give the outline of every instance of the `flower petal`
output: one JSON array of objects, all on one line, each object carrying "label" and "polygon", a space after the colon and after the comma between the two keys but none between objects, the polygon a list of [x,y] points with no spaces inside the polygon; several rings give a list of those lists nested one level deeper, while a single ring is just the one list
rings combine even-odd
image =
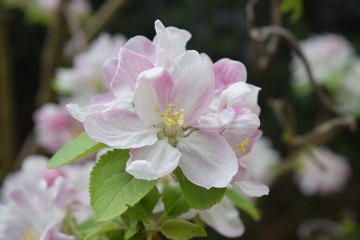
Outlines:
[{"label": "flower petal", "polygon": [[147,146],[142,148],[132,149],[130,153],[130,158],[127,163],[126,171],[132,175],[136,178],[148,180],[152,180],[157,179],[165,175],[169,174],[178,166],[179,160],[181,155],[178,149],[171,146],[167,141],[167,139],[163,139],[165,140],[160,140],[151,146]]},{"label": "flower petal", "polygon": [[236,82],[238,83],[231,84],[228,88],[224,90],[220,96],[220,108],[225,108],[229,107],[238,108],[247,108],[251,110],[253,112],[258,115],[260,114],[260,108],[257,103],[259,88],[250,84],[248,84],[244,82]]},{"label": "flower petal", "polygon": [[207,210],[200,211],[199,215],[204,222],[211,227],[224,236],[230,238],[234,238],[243,235],[245,228],[239,216],[239,212],[228,198],[224,197],[222,201],[218,204]]},{"label": "flower petal", "polygon": [[234,182],[231,183],[231,186],[240,193],[244,194],[250,197],[260,197],[264,195],[268,195],[269,191],[269,187],[259,181],[253,177],[250,176],[248,179],[242,181]]},{"label": "flower petal", "polygon": [[114,109],[101,113],[88,116],[84,122],[84,128],[91,138],[97,141],[108,145],[125,149],[141,147],[153,144],[157,141],[157,129],[145,124],[136,114],[122,109]]},{"label": "flower petal", "polygon": [[114,95],[121,99],[128,96],[128,92],[134,90],[137,80],[139,74],[144,71],[154,67],[152,63],[147,59],[145,57],[135,53],[125,48],[121,48],[119,54],[119,61],[118,59],[119,64],[112,82],[110,87]]},{"label": "flower petal", "polygon": [[187,137],[178,139],[179,142],[177,146],[182,154],[179,165],[186,177],[195,184],[207,188],[216,187],[218,188],[227,187],[238,169],[238,165],[236,157],[231,148],[222,137],[214,133],[204,132],[200,130],[192,133]]},{"label": "flower petal", "polygon": [[[235,119],[225,126],[225,130],[221,134],[226,140],[229,144],[234,150],[238,156],[244,149],[239,147],[242,143],[247,140],[247,144],[250,138],[260,125],[260,121],[257,116],[257,115],[246,109],[244,111],[239,115],[235,117]],[[246,143],[245,145],[242,147],[246,147]]]},{"label": "flower petal", "polygon": [[103,78],[107,87],[107,89],[110,89],[110,85],[112,81],[116,71],[118,63],[118,59],[114,57],[109,59],[108,59],[104,62],[102,72],[103,70]]},{"label": "flower petal", "polygon": [[223,58],[214,63],[213,67],[215,74],[215,88],[218,89],[223,90],[229,85],[233,83],[240,82],[245,82],[247,77],[247,72],[245,66],[241,62],[232,60],[227,58]]},{"label": "flower petal", "polygon": [[156,48],[154,44],[148,39],[146,37],[140,36],[135,36],[127,41],[127,43],[123,47],[135,53],[145,57],[152,62],[156,61],[155,60],[155,56]]},{"label": "flower petal", "polygon": [[156,112],[155,109],[159,109],[163,113],[167,110],[167,106],[171,101],[171,92],[173,88],[173,83],[168,73],[164,68],[158,67],[142,72],[139,76],[139,85],[135,92],[134,102],[136,111],[139,116],[143,121],[151,124],[155,124],[160,122],[159,112]]},{"label": "flower petal", "polygon": [[174,61],[173,66],[169,71],[174,83],[174,88],[172,94],[174,98],[174,102],[179,108],[183,108],[185,111],[185,122],[188,124],[195,122],[204,112],[210,104],[213,98],[215,82],[214,74],[212,68],[211,63],[207,57],[202,57],[197,51],[187,51]]},{"label": "flower petal", "polygon": [[235,117],[235,113],[233,109],[232,108],[228,108],[217,112],[208,112],[201,116],[193,126],[194,127],[202,130],[207,131],[221,132],[224,128],[224,126],[230,123]]},{"label": "flower petal", "polygon": [[157,34],[154,39],[154,43],[156,44],[156,66],[163,66],[166,68],[170,67],[170,62],[181,54],[185,52],[186,46],[187,41],[191,38],[191,34],[188,31],[174,27],[166,27],[162,24],[160,20],[155,20],[155,29]]}]

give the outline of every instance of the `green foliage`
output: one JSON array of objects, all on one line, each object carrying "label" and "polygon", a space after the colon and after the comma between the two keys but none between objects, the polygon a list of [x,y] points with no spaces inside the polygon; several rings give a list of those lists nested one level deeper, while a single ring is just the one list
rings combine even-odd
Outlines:
[{"label": "green foliage", "polygon": [[99,143],[89,138],[89,136],[84,132],[74,139],[68,143],[53,156],[48,164],[48,168],[52,169],[53,168],[57,168],[71,163],[81,159],[84,157],[101,149],[108,146],[102,143]]},{"label": "green foliage", "polygon": [[281,6],[283,11],[291,13],[291,20],[294,21],[294,22],[299,20],[299,19],[302,15],[303,11],[302,0],[282,0]]},{"label": "green foliage", "polygon": [[164,221],[160,227],[161,231],[167,238],[177,240],[184,240],[189,239],[195,237],[203,237],[207,236],[207,234],[205,230],[201,227],[193,223],[180,219],[171,219]]},{"label": "green foliage", "polygon": [[179,186],[166,186],[163,191],[163,200],[165,211],[164,213],[168,216],[176,216],[180,215],[189,211],[190,207],[185,200],[181,192],[181,190]]},{"label": "green foliage", "polygon": [[207,189],[194,184],[185,177],[180,168],[177,168],[174,172],[178,180],[183,194],[185,199],[189,206],[195,209],[203,210],[211,208],[214,204],[219,203],[224,196],[227,188],[215,188]]},{"label": "green foliage", "polygon": [[227,191],[227,195],[237,207],[241,210],[245,212],[249,215],[255,220],[257,221],[261,218],[260,213],[254,204],[248,199],[242,196],[232,189],[228,189]]},{"label": "green foliage", "polygon": [[128,209],[126,212],[126,215],[134,219],[145,222],[151,215],[152,211],[157,203],[161,196],[159,192],[155,186],[149,193],[136,204]]},{"label": "green foliage", "polygon": [[102,233],[122,229],[125,227],[118,221],[109,221],[107,222],[101,223],[86,229],[82,230],[81,233],[82,239],[87,240],[92,238]]},{"label": "green foliage", "polygon": [[129,157],[128,150],[114,150],[102,156],[92,170],[90,177],[90,204],[98,220],[103,221],[111,219],[124,213],[129,207],[133,206],[137,203],[154,188],[156,181],[149,181],[137,179],[125,171],[126,162]]}]

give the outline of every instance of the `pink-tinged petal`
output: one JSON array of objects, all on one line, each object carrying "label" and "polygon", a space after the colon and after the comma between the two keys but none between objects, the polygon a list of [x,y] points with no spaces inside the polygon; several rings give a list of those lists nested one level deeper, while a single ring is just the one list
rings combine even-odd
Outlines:
[{"label": "pink-tinged petal", "polygon": [[10,192],[9,196],[10,200],[11,201],[15,203],[20,207],[24,209],[28,209],[33,210],[33,207],[31,203],[27,197],[27,196],[24,195],[24,191],[19,190],[15,190],[11,192]]},{"label": "pink-tinged petal", "polygon": [[225,58],[219,60],[215,63],[214,63],[213,67],[215,74],[215,88],[218,89],[222,90],[226,88],[228,86],[233,83],[240,82],[245,82],[247,77],[247,72],[245,67],[241,62],[232,60],[230,59]]},{"label": "pink-tinged petal", "polygon": [[141,36],[135,36],[127,41],[127,43],[123,47],[135,53],[145,57],[151,61],[152,62],[156,61],[155,60],[155,56],[156,48],[154,44],[150,40],[145,37]]},{"label": "pink-tinged petal", "polygon": [[116,98],[113,94],[112,92],[109,92],[99,95],[93,97],[90,102],[92,103],[90,104],[103,104],[101,105],[107,104],[116,100]]},{"label": "pink-tinged petal", "polygon": [[121,99],[124,98],[124,95],[127,96],[129,91],[134,91],[138,76],[142,72],[149,69],[154,67],[152,63],[147,59],[145,57],[135,53],[125,48],[121,48],[119,54],[118,67],[110,87],[114,95]]},{"label": "pink-tinged petal", "polygon": [[246,154],[250,153],[256,141],[262,136],[263,132],[261,130],[257,129],[249,138],[249,141],[245,147],[245,152],[242,152],[238,147],[235,151],[236,155],[238,158],[239,159],[246,155]]},{"label": "pink-tinged petal", "polygon": [[238,162],[238,171],[234,176],[232,180],[232,182],[237,182],[245,180],[249,178],[250,176],[250,174],[249,169],[243,164],[244,163]]},{"label": "pink-tinged petal", "polygon": [[177,146],[181,153],[181,157],[179,165],[186,177],[195,184],[207,188],[216,187],[218,188],[227,187],[231,180],[238,170],[238,165],[236,157],[231,148],[223,138],[217,134],[199,130],[192,133],[187,137],[178,139],[179,142]]},{"label": "pink-tinged petal", "polygon": [[110,85],[114,77],[117,67],[118,63],[118,59],[114,57],[108,59],[104,62],[102,72],[103,70],[103,78],[105,82],[107,89],[110,89]]},{"label": "pink-tinged petal", "polygon": [[162,24],[160,20],[155,20],[155,29],[157,34],[154,39],[154,42],[156,46],[156,61],[155,66],[163,66],[166,68],[170,67],[171,61],[186,51],[186,47],[187,41],[191,38],[191,34],[186,30],[180,29],[173,27],[166,27]]},{"label": "pink-tinged petal", "polygon": [[244,82],[236,82],[238,83],[231,84],[228,88],[224,90],[220,96],[220,108],[225,108],[229,107],[238,108],[247,108],[249,109],[253,112],[258,115],[260,114],[260,108],[257,103],[258,98],[258,94],[260,90],[260,88]]},{"label": "pink-tinged petal", "polygon": [[60,177],[58,177],[55,181],[53,185],[51,187],[49,191],[52,198],[53,203],[60,209],[65,212],[69,204],[75,201],[79,200],[78,190],[64,178]]},{"label": "pink-tinged petal", "polygon": [[157,67],[159,68],[153,68],[143,72],[139,76],[139,85],[135,91],[134,102],[135,108],[137,113],[142,120],[147,123],[151,124],[155,124],[160,122],[161,120],[159,116],[160,113],[155,111],[155,109],[159,109],[163,113],[167,110],[167,106],[171,101],[171,92],[174,86],[172,81],[167,71],[163,68]]},{"label": "pink-tinged petal", "polygon": [[114,109],[98,114],[94,114],[87,117],[84,122],[84,127],[89,136],[96,141],[104,143],[112,147],[116,147],[124,149],[141,147],[154,144],[157,140],[157,129],[144,123],[136,114],[122,109]]},{"label": "pink-tinged petal", "polygon": [[127,163],[126,171],[138,179],[151,180],[157,179],[165,175],[169,174],[178,166],[179,160],[181,155],[178,149],[171,146],[167,141],[167,139],[157,141],[154,145],[148,146],[142,148],[132,149],[130,153],[130,158]]},{"label": "pink-tinged petal", "polygon": [[224,126],[230,123],[235,117],[235,113],[233,109],[231,108],[227,108],[229,109],[225,109],[218,112],[210,112],[206,113],[199,118],[195,124],[193,124],[193,127],[206,131],[211,131],[220,133],[223,129],[224,131]]},{"label": "pink-tinged petal", "polygon": [[56,223],[51,225],[46,229],[44,231],[42,235],[39,240],[75,240],[77,239],[73,236],[67,235],[61,232],[61,222],[56,222]]},{"label": "pink-tinged petal", "polygon": [[259,181],[253,177],[250,176],[248,179],[241,181],[236,182],[232,182],[231,185],[235,190],[242,194],[244,194],[250,197],[260,197],[266,195],[268,195],[269,191],[269,187]]},{"label": "pink-tinged petal", "polygon": [[244,234],[245,229],[244,225],[241,220],[239,216],[239,212],[230,200],[225,196],[222,201],[218,204],[207,210],[200,211],[199,215],[204,222],[222,235],[226,237],[231,238],[239,237]]},{"label": "pink-tinged petal", "polygon": [[187,51],[174,61],[173,66],[169,71],[174,83],[174,88],[172,94],[174,101],[173,103],[186,111],[184,113],[185,117],[185,123],[190,124],[194,123],[204,112],[210,104],[213,98],[215,82],[214,74],[213,73],[211,63],[206,57],[201,57],[199,53],[195,51]]},{"label": "pink-tinged petal", "polygon": [[[257,115],[248,110],[245,111],[245,112],[239,115],[225,127],[225,130],[221,134],[226,140],[236,153],[238,158],[239,154],[244,151],[243,146],[246,147],[252,135],[253,135],[260,125],[260,121],[257,116]],[[245,152],[247,151],[245,147]]]},{"label": "pink-tinged petal", "polygon": [[101,112],[105,110],[108,107],[103,104],[91,104],[87,106],[81,107],[77,104],[75,104],[71,103],[71,104],[66,105],[67,109],[71,116],[72,116],[76,119],[81,122],[84,122],[87,116]]}]

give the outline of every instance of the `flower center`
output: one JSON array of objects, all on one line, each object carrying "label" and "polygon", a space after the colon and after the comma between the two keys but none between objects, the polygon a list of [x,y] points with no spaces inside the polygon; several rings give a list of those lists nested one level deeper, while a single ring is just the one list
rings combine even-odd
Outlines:
[{"label": "flower center", "polygon": [[246,138],[243,142],[238,145],[237,148],[238,148],[242,151],[241,152],[245,153],[246,151],[245,147],[247,146],[249,142],[249,138]]},{"label": "flower center", "polygon": [[37,235],[32,228],[27,228],[27,230],[26,228],[23,236],[20,240],[34,240],[38,239],[38,236]]},{"label": "flower center", "polygon": [[168,107],[166,111],[165,112],[161,112],[159,108],[156,108],[155,111],[159,113],[160,117],[163,119],[164,125],[163,133],[168,137],[170,138],[174,138],[177,134],[178,130],[187,124],[184,121],[185,115],[183,114],[185,110],[183,109],[179,109],[179,111],[173,111],[176,107],[176,105],[171,103],[166,107]]}]

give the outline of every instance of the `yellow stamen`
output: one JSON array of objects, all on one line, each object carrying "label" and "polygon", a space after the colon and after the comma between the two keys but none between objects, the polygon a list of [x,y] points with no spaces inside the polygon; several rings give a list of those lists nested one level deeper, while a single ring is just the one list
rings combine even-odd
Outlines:
[{"label": "yellow stamen", "polygon": [[247,146],[249,142],[249,138],[246,138],[243,142],[238,145],[237,148],[238,148],[242,151],[241,152],[245,153],[246,151],[245,147]]},{"label": "yellow stamen", "polygon": [[36,234],[32,228],[27,228],[26,230],[25,228],[24,236],[19,240],[37,240],[38,238],[37,234]]},{"label": "yellow stamen", "polygon": [[173,109],[176,108],[176,105],[171,103],[167,105],[168,109],[164,112],[166,113],[162,113],[159,108],[155,108],[155,111],[160,113],[160,116],[164,121],[166,125],[174,127],[187,125],[186,124],[184,121],[185,116],[186,115],[182,114],[185,110],[184,109],[180,109],[179,111],[174,112]]}]

